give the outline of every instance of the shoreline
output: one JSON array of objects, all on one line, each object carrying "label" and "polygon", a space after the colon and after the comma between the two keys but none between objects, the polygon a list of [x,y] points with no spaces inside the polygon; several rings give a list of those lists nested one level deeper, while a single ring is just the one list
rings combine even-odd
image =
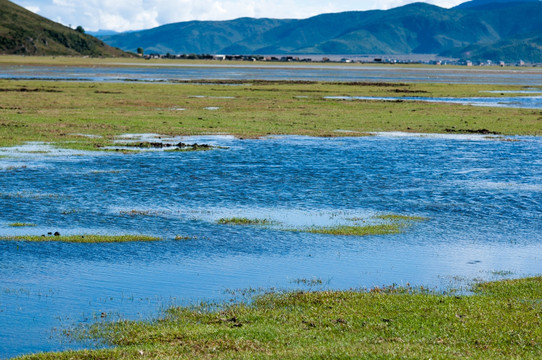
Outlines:
[{"label": "shoreline", "polygon": [[542,277],[537,276],[472,284],[472,294],[466,295],[450,289],[448,293],[435,293],[425,288],[401,287],[394,285],[362,290],[333,290],[268,292],[252,297],[250,302],[203,303],[195,306],[167,308],[161,317],[145,321],[107,320],[107,314],[93,324],[67,330],[66,334],[80,341],[101,341],[108,348],[24,355],[13,359],[26,360],[89,358],[93,359],[218,358],[244,357],[289,358],[304,358],[308,356],[367,357],[381,356],[436,357],[453,357],[462,356],[493,359],[509,358],[536,359],[542,350],[542,330],[534,319],[542,310],[538,301],[542,292]]}]

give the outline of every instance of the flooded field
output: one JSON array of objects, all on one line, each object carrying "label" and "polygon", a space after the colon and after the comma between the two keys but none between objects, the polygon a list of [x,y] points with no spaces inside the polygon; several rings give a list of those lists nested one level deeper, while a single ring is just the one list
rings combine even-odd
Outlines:
[{"label": "flooded field", "polygon": [[147,82],[170,82],[205,79],[210,80],[243,80],[291,80],[314,81],[334,81],[349,82],[356,81],[373,82],[440,83],[463,84],[489,84],[539,86],[542,82],[542,70],[535,70],[451,68],[434,66],[422,67],[380,66],[310,65],[263,64],[259,65],[247,64],[163,64],[150,62],[146,64],[111,64],[107,66],[23,66],[0,65],[0,79],[35,79],[120,82],[142,81]]},{"label": "flooded field", "polygon": [[[423,135],[400,133],[377,133],[372,136],[353,138],[272,137],[256,140],[242,140],[227,136],[163,138],[151,134],[118,138],[122,143],[144,141],[214,145],[209,151],[169,151],[159,147],[137,152],[89,152],[57,149],[41,142],[0,149],[0,238],[0,282],[0,358],[26,353],[81,347],[61,336],[62,330],[81,323],[121,317],[138,319],[154,315],[169,304],[189,304],[197,301],[228,299],[240,289],[277,288],[323,288],[344,289],[406,283],[442,289],[475,279],[491,279],[539,274],[542,270],[542,140],[538,137],[506,137],[474,135]],[[51,240],[63,235],[144,235],[160,237],[158,241],[115,243],[81,243],[12,241],[16,236],[35,235]],[[395,217],[419,219],[387,235],[352,236],[312,233],[314,229],[379,225]]]}]

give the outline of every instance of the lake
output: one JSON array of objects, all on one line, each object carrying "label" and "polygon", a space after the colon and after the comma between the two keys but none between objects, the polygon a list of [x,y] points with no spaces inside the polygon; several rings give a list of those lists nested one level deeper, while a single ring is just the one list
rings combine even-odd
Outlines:
[{"label": "lake", "polygon": [[146,65],[138,64],[111,64],[107,66],[12,66],[0,65],[0,79],[33,79],[128,82],[133,81],[160,82],[169,82],[206,79],[215,80],[250,80],[258,79],[271,80],[333,81],[394,82],[450,83],[471,84],[488,84],[542,86],[542,70],[536,69],[524,70],[474,68],[452,68],[437,66],[415,67],[402,67],[398,65],[378,66],[362,66],[303,64],[288,65],[284,64],[251,64],[247,63],[233,64],[163,64],[150,62]]},{"label": "lake", "polygon": [[[27,234],[144,234],[162,237],[161,241],[105,244],[39,243],[0,240],[0,357],[81,347],[61,337],[61,329],[102,319],[148,318],[170,304],[188,304],[203,300],[228,300],[237,289],[361,288],[393,284],[423,285],[440,290],[476,279],[488,280],[542,273],[542,139],[538,137],[503,137],[475,135],[427,135],[396,133],[381,133],[359,138],[316,138],[291,136],[246,140],[225,136],[212,136],[159,139],[151,134],[130,137],[135,141],[143,140],[196,142],[224,147],[208,151],[186,152],[148,151],[135,154],[59,150],[38,142],[0,150],[0,237]],[[378,216],[390,214],[424,217],[428,220],[414,222],[397,235],[349,236],[314,234],[304,231],[312,227],[379,223]],[[234,217],[270,219],[270,226],[241,226],[218,224],[219,219]],[[32,223],[34,227],[12,227],[15,222]],[[180,235],[188,240],[175,240]]]}]

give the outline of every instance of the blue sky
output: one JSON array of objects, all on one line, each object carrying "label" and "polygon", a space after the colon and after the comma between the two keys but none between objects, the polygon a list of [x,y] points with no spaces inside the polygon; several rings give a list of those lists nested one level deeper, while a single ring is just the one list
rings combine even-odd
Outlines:
[{"label": "blue sky", "polygon": [[[18,0],[10,0],[15,3],[54,21],[74,27],[80,25],[89,31],[104,30],[126,31],[150,28],[169,23],[192,20],[227,20],[241,17],[306,18],[317,14],[355,10],[387,9],[415,2],[414,0],[344,0],[338,1],[320,0],[169,0]],[[468,0],[427,0],[425,2],[448,8]]]}]

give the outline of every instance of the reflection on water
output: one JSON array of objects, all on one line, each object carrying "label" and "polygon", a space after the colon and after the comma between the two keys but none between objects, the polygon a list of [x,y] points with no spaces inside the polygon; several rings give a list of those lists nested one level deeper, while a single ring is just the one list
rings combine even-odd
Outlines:
[{"label": "reflection on water", "polygon": [[[337,138],[275,137],[258,140],[240,140],[230,137],[183,138],[184,142],[208,143],[229,148],[203,152],[145,152],[138,154],[94,153],[59,151],[40,143],[0,151],[0,235],[37,234],[58,231],[63,235],[85,233],[108,234],[138,233],[161,236],[163,241],[144,243],[98,244],[37,243],[0,241],[0,353],[4,356],[79,346],[60,342],[56,336],[50,339],[51,329],[101,318],[102,312],[109,320],[118,315],[133,318],[147,317],[171,303],[181,304],[204,299],[224,299],[227,289],[270,287],[290,288],[302,286],[297,279],[322,279],[326,287],[345,289],[395,283],[446,287],[452,277],[490,279],[493,271],[511,271],[514,276],[541,273],[542,235],[542,140],[537,137],[517,137],[514,142],[474,135],[416,135],[398,133],[359,138]],[[376,215],[390,213],[428,217],[429,221],[416,223],[401,235],[350,237],[291,232],[272,227],[220,225],[216,221],[223,217],[265,218],[291,226],[330,225],[369,220]],[[11,227],[14,222],[33,223],[34,227]],[[190,240],[176,241],[175,236],[187,236]],[[152,133],[137,138],[153,138]]]},{"label": "reflection on water", "polygon": [[304,65],[234,64],[223,65],[199,64],[163,64],[149,63],[147,67],[141,64],[123,64],[131,66],[122,66],[118,64],[111,64],[106,67],[91,67],[79,66],[75,67],[41,66],[12,66],[0,65],[0,78],[94,81],[105,81],[128,82],[132,81],[169,82],[206,79],[211,80],[270,80],[342,81],[401,82],[487,84],[538,86],[542,85],[542,70],[487,70],[448,68],[435,66],[422,68],[393,66],[380,66]]}]

